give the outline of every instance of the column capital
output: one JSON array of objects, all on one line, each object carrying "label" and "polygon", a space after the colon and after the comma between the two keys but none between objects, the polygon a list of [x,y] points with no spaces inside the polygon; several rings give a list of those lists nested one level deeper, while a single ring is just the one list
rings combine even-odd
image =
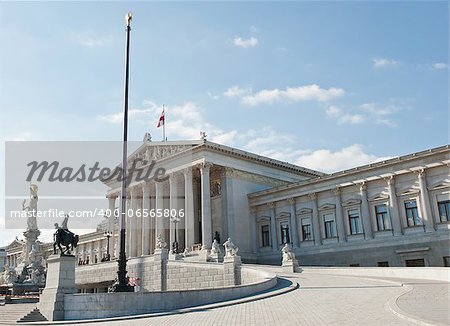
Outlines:
[{"label": "column capital", "polygon": [[311,199],[309,200],[313,200],[317,199],[317,195],[315,192],[313,193],[308,194],[308,197]]},{"label": "column capital", "polygon": [[141,185],[137,185],[129,188],[130,194],[132,197],[137,196],[139,195],[140,191],[141,189],[142,191],[142,187]]},{"label": "column capital", "polygon": [[366,181],[362,181],[364,182],[359,183],[359,187],[361,192],[366,191],[367,189],[367,185]]},{"label": "column capital", "polygon": [[426,172],[424,168],[414,171],[417,175],[418,175],[419,179],[425,178],[426,174]]},{"label": "column capital", "polygon": [[119,194],[117,193],[108,193],[107,195],[106,193],[106,198],[111,199],[115,199],[119,197]]},{"label": "column capital", "polygon": [[209,173],[210,168],[214,165],[210,162],[201,162],[203,163],[199,163],[197,166],[200,170],[202,173],[208,171]]},{"label": "column capital", "polygon": [[258,210],[257,207],[251,207],[250,210],[252,214],[256,214]]},{"label": "column capital", "polygon": [[385,177],[384,178],[384,179],[387,183],[389,186],[394,184],[395,182],[395,177],[394,175],[390,175]]},{"label": "column capital", "polygon": [[224,177],[232,177],[234,173],[235,175],[236,170],[234,168],[230,167],[224,167],[221,173],[221,176]]},{"label": "column capital", "polygon": [[275,203],[274,202],[271,202],[267,203],[267,205],[268,207],[273,209],[274,207],[275,209]]},{"label": "column capital", "polygon": [[293,197],[289,198],[287,200],[289,204],[294,205],[295,205],[296,201],[297,200]]},{"label": "column capital", "polygon": [[338,196],[340,194],[341,190],[342,189],[338,186],[336,186],[336,187],[332,189],[333,194],[336,196]]},{"label": "column capital", "polygon": [[182,171],[182,172],[185,177],[188,176],[192,176],[192,167],[186,167],[188,168],[184,168]]}]

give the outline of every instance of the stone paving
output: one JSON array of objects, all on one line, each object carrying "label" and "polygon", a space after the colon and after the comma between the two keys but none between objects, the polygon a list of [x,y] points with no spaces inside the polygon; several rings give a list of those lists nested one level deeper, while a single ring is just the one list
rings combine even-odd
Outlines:
[{"label": "stone paving", "polygon": [[[423,325],[450,325],[450,318],[448,312],[448,307],[450,302],[449,293],[450,284],[426,281],[373,278],[367,278],[307,273],[299,274],[284,274],[280,275],[300,284],[299,289],[277,296],[235,305],[211,309],[199,309],[188,313],[149,317],[137,319],[108,322],[108,325],[184,325],[330,325],[411,325],[413,321]],[[0,316],[5,311],[5,307],[0,307]],[[274,271],[273,267],[266,270]],[[389,305],[395,305],[394,310]]]}]

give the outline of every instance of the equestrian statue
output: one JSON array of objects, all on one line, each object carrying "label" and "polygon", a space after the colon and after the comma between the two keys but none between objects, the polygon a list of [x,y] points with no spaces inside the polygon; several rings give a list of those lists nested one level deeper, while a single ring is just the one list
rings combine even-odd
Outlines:
[{"label": "equestrian statue", "polygon": [[[69,216],[66,215],[60,227],[57,222],[55,226],[56,231],[54,234],[54,242],[53,244],[54,254],[58,253],[56,247],[58,246],[61,256],[67,255],[71,255],[71,249],[76,248],[79,240],[79,236],[68,230],[67,225],[68,220]],[[62,245],[66,247],[63,251]]]}]

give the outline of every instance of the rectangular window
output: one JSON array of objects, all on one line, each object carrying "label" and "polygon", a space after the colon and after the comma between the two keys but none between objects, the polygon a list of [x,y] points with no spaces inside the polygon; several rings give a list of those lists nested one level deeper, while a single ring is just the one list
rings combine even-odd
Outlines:
[{"label": "rectangular window", "polygon": [[382,204],[380,205],[376,205],[375,208],[375,212],[376,220],[378,231],[382,231],[390,229],[388,213],[387,212],[387,206],[386,204]]},{"label": "rectangular window", "polygon": [[262,247],[266,247],[270,246],[270,238],[269,225],[262,225],[261,227],[261,231]]},{"label": "rectangular window", "polygon": [[281,240],[281,244],[283,244],[290,243],[289,226],[288,222],[283,222],[280,224]]},{"label": "rectangular window", "polygon": [[334,214],[326,214],[324,215],[323,215],[325,230],[325,238],[335,238],[336,236],[336,228],[335,223]]},{"label": "rectangular window", "polygon": [[418,225],[421,225],[421,223],[418,212],[417,204],[416,200],[411,200],[409,201],[405,201],[404,203],[406,215],[407,222],[407,226],[410,227]]},{"label": "rectangular window", "polygon": [[425,267],[425,263],[424,259],[411,259],[409,260],[405,260],[405,263],[406,267]]},{"label": "rectangular window", "polygon": [[350,234],[354,235],[355,234],[360,234],[362,233],[362,229],[359,211],[357,210],[350,210],[349,209],[348,214],[350,229]]},{"label": "rectangular window", "polygon": [[312,230],[311,225],[311,221],[309,218],[305,218],[301,220],[302,226],[302,231],[303,241],[306,241],[313,240]]},{"label": "rectangular window", "polygon": [[444,267],[450,267],[450,256],[444,256],[443,259]]},{"label": "rectangular window", "polygon": [[384,262],[378,262],[377,265],[379,267],[389,267],[389,263],[386,261],[382,261]]},{"label": "rectangular window", "polygon": [[439,214],[440,218],[440,222],[442,223],[450,221],[450,200],[446,200],[448,201],[444,201],[438,202]]}]

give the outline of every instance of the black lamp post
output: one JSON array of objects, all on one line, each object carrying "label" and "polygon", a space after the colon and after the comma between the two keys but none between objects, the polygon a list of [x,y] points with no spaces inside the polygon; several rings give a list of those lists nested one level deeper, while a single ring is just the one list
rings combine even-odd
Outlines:
[{"label": "black lamp post", "polygon": [[170,221],[173,222],[174,226],[174,241],[172,245],[172,252],[173,254],[177,254],[178,252],[178,245],[177,228],[177,223],[181,220],[176,216],[174,216],[170,218]]},{"label": "black lamp post", "polygon": [[112,235],[113,234],[109,231],[105,231],[104,234],[107,239],[107,241],[106,256],[104,260],[105,261],[110,261],[110,238]]},{"label": "black lamp post", "polygon": [[126,211],[127,181],[127,151],[128,117],[128,94],[129,72],[129,61],[130,37],[132,14],[128,13],[125,18],[126,20],[126,49],[125,72],[124,110],[123,125],[122,171],[121,193],[120,218],[120,249],[118,261],[118,282],[115,283],[112,290],[115,292],[134,292],[134,287],[129,285],[126,268],[127,262],[125,250],[125,243],[126,239],[125,228],[126,223],[125,218]]}]

